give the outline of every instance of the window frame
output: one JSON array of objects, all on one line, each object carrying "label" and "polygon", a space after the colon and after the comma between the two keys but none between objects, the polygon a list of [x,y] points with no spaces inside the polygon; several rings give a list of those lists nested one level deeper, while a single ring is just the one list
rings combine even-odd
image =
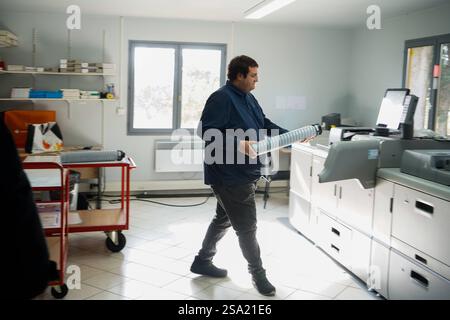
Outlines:
[{"label": "window frame", "polygon": [[[127,118],[127,135],[169,135],[174,131],[180,129],[187,130],[193,133],[195,128],[181,128],[182,96],[182,69],[183,65],[182,52],[183,49],[215,49],[221,51],[220,82],[220,86],[225,85],[226,67],[226,58],[227,48],[226,44],[220,43],[206,43],[184,42],[158,41],[136,40],[129,40],[128,61],[128,95],[127,99],[128,103]],[[172,124],[172,128],[133,128],[134,110],[134,53],[136,47],[155,48],[175,48],[174,82]]]},{"label": "window frame", "polygon": [[[433,59],[433,66],[440,64],[440,53],[441,45],[445,43],[450,43],[450,34],[444,34],[440,35],[415,39],[405,41],[403,62],[403,66],[402,87],[405,87],[406,83],[406,79],[408,56],[408,49],[413,48],[425,46],[434,46]],[[428,116],[428,129],[435,130],[436,122],[437,104],[437,100],[438,88],[433,88],[433,68],[431,68],[432,88],[430,98],[431,107],[430,109],[430,113]]]}]

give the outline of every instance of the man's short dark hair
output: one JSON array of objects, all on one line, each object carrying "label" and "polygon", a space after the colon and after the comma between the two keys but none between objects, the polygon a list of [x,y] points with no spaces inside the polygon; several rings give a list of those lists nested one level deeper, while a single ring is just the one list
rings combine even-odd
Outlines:
[{"label": "man's short dark hair", "polygon": [[244,55],[241,55],[236,57],[231,60],[228,66],[228,72],[227,76],[230,81],[232,81],[236,79],[238,74],[242,74],[246,79],[250,67],[258,67],[258,66],[257,62],[253,59],[249,57]]}]

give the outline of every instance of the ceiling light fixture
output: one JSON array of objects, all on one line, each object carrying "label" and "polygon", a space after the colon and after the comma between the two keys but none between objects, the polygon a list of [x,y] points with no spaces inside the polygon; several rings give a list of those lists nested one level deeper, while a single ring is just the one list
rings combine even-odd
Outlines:
[{"label": "ceiling light fixture", "polygon": [[245,19],[259,19],[285,6],[295,1],[296,0],[264,0],[262,1],[251,8],[244,12],[245,16]]}]

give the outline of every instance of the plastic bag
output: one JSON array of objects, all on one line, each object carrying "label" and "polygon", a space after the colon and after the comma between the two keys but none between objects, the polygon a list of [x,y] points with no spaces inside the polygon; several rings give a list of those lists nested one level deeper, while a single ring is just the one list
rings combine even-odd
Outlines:
[{"label": "plastic bag", "polygon": [[32,124],[28,125],[27,142],[26,140],[25,151],[28,153],[49,152],[60,151],[63,149],[63,139],[62,134],[58,125],[56,122],[47,122],[49,123],[37,124]]}]

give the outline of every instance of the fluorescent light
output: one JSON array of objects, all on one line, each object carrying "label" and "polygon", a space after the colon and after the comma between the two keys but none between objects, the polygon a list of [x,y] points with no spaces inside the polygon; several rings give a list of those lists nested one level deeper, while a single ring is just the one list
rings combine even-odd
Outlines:
[{"label": "fluorescent light", "polygon": [[245,12],[245,18],[248,19],[259,19],[285,6],[295,1],[296,0],[263,0],[263,1],[259,3]]}]

